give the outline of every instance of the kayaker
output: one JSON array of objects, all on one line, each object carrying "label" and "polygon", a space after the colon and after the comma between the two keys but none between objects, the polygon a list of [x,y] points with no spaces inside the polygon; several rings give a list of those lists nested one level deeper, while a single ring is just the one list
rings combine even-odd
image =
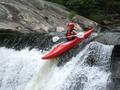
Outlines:
[{"label": "kayaker", "polygon": [[68,41],[72,40],[76,37],[72,37],[72,35],[76,35],[77,33],[77,31],[75,29],[75,23],[74,22],[70,22],[68,23],[67,24],[67,31],[66,36]]}]

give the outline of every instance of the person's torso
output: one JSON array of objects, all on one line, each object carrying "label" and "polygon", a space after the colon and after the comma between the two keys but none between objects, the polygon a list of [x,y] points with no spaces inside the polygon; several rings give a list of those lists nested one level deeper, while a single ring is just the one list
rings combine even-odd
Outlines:
[{"label": "person's torso", "polygon": [[77,34],[73,31],[75,30],[68,30],[66,34],[67,40],[72,40],[76,37],[69,37],[67,36],[75,35]]},{"label": "person's torso", "polygon": [[74,30],[68,30],[66,34],[66,36],[75,35],[75,34]]}]

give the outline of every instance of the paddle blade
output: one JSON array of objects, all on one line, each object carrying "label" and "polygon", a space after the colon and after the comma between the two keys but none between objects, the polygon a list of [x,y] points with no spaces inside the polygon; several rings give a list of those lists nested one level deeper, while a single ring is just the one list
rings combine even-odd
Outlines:
[{"label": "paddle blade", "polygon": [[57,42],[60,38],[57,36],[53,37],[52,40],[53,42]]}]

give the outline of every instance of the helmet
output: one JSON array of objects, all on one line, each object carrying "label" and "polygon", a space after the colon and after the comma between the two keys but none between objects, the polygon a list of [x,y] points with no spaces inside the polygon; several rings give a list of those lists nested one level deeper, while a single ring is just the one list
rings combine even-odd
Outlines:
[{"label": "helmet", "polygon": [[71,30],[75,28],[75,24],[73,22],[69,22],[67,25],[67,28]]}]

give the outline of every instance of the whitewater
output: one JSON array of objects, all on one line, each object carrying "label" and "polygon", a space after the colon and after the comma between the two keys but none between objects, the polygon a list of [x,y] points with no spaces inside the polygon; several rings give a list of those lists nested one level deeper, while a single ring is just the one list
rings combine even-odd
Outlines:
[{"label": "whitewater", "polygon": [[[45,51],[43,52],[40,50],[35,49],[29,50],[29,48],[25,48],[19,51],[13,50],[15,49],[10,49],[3,47],[0,48],[0,90],[106,90],[107,86],[111,82],[110,75],[111,77],[110,67],[111,57],[113,46],[109,45],[105,45],[97,42],[91,42],[91,43],[85,46],[83,50],[82,50],[74,57],[62,66],[58,66],[57,63],[58,63],[58,59],[48,60],[49,61],[43,60],[41,59],[42,55],[47,52]],[[92,59],[93,63],[91,64],[90,62]]]}]

